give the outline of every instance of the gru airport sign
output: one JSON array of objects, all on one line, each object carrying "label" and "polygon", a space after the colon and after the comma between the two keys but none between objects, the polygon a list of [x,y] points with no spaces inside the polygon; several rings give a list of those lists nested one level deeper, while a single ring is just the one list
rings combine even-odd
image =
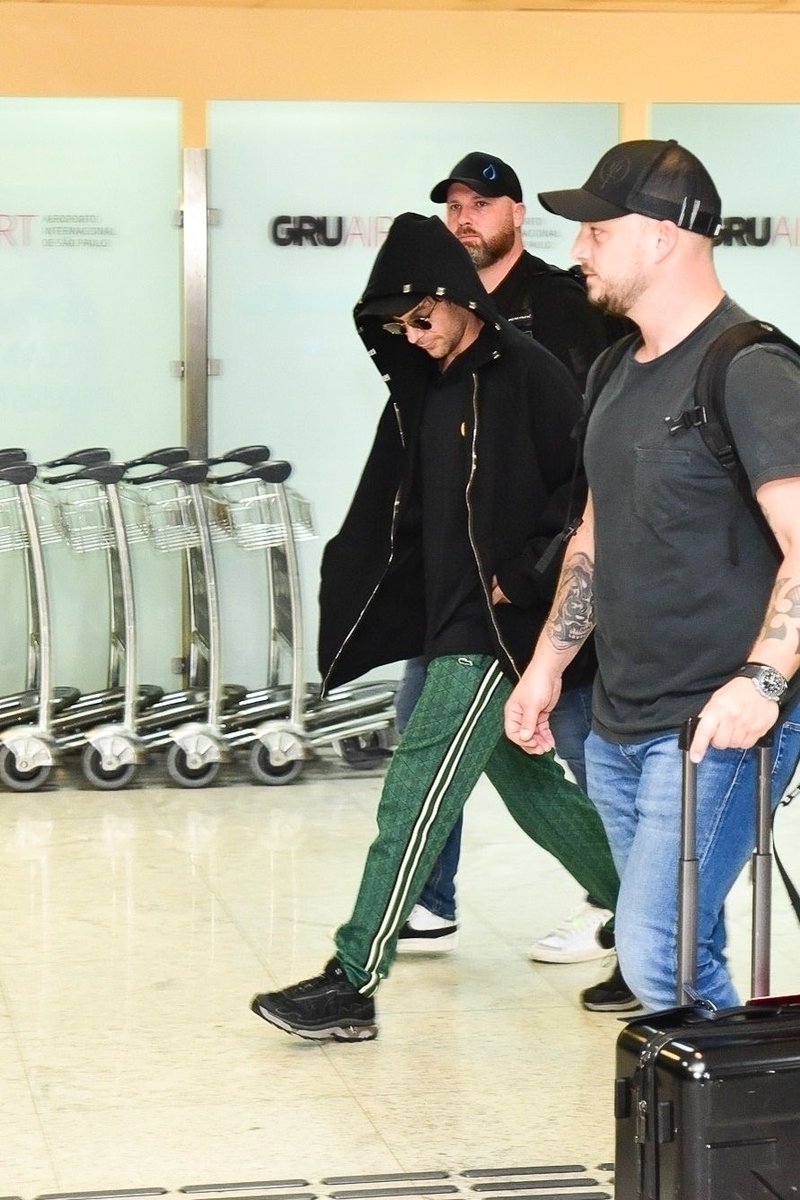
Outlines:
[{"label": "gru airport sign", "polygon": [[305,215],[281,215],[273,217],[269,223],[269,238],[273,244],[280,247],[297,246],[328,247],[344,247],[352,245],[378,248],[383,242],[394,217],[388,215],[336,216]]},{"label": "gru airport sign", "polygon": [[731,247],[760,247],[778,245],[793,247],[800,247],[800,217],[779,216],[775,217],[750,217],[731,216],[723,219],[722,229],[715,242],[716,245]]}]

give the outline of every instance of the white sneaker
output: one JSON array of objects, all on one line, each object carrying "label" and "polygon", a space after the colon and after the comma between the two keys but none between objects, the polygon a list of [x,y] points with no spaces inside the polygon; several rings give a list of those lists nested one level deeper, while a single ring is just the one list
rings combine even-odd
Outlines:
[{"label": "white sneaker", "polygon": [[558,963],[574,963],[609,957],[610,951],[601,945],[598,939],[598,932],[612,916],[611,912],[583,902],[567,919],[545,936],[535,942],[528,952],[528,957],[534,961]]},{"label": "white sneaker", "polygon": [[455,949],[458,942],[458,927],[455,922],[437,915],[417,903],[412,910],[407,920],[398,933],[397,953],[419,954],[444,953]]}]

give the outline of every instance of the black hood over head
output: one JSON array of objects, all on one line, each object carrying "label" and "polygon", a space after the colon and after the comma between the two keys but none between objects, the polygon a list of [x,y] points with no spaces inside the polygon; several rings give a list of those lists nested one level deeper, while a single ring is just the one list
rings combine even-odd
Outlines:
[{"label": "black hood over head", "polygon": [[500,315],[484,287],[467,251],[439,217],[407,212],[396,217],[376,258],[364,292],[354,309],[354,318],[360,337],[387,383],[397,370],[417,364],[424,354],[404,337],[387,333],[382,327],[384,322],[413,308],[426,296],[450,301],[472,310],[490,327],[499,328]]}]

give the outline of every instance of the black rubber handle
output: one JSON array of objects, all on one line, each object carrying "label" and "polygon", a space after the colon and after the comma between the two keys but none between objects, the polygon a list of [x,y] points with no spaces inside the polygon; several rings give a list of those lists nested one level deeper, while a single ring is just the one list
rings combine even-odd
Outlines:
[{"label": "black rubber handle", "polygon": [[292,468],[290,464],[282,460],[271,460],[267,462],[261,462],[244,470],[225,475],[216,473],[209,477],[209,482],[216,484],[224,484],[246,480],[257,479],[271,483],[282,483],[291,476]]},{"label": "black rubber handle", "polygon": [[110,462],[90,466],[83,469],[79,474],[78,478],[91,480],[103,485],[111,485],[116,484],[125,476],[126,468],[125,463]]},{"label": "black rubber handle", "polygon": [[10,464],[4,466],[0,465],[0,481],[18,485],[28,484],[36,477],[37,471],[36,465],[27,461]]},{"label": "black rubber handle", "polygon": [[154,450],[128,461],[126,465],[129,469],[140,466],[170,466],[176,463],[189,460],[190,456],[189,450],[183,446],[172,446]]},{"label": "black rubber handle", "polygon": [[239,463],[247,465],[254,465],[270,459],[270,448],[264,445],[247,445],[230,450],[223,455],[209,459],[210,464],[233,463]]},{"label": "black rubber handle", "polygon": [[166,467],[157,472],[139,476],[126,474],[126,481],[137,485],[172,480],[189,484],[196,484],[205,480],[209,470],[207,461],[193,460],[189,459]]},{"label": "black rubber handle", "polygon": [[91,447],[78,450],[62,457],[47,462],[41,465],[48,470],[68,466],[80,467],[110,461],[111,453],[109,449],[101,447]]}]

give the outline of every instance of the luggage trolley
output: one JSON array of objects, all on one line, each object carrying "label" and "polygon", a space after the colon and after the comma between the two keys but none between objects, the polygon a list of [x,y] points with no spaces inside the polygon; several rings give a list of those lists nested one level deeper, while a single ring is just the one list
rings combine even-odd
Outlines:
[{"label": "luggage trolley", "polygon": [[0,551],[22,550],[24,557],[28,624],[27,681],[30,689],[11,698],[2,706],[0,738],[0,782],[15,791],[33,791],[47,781],[57,757],[57,749],[51,721],[55,707],[50,612],[43,549],[44,542],[60,540],[60,532],[48,513],[36,504],[31,486],[37,474],[37,466],[26,460],[23,452],[15,449],[0,454]]},{"label": "luggage trolley", "polygon": [[184,552],[188,585],[189,629],[188,677],[193,688],[203,688],[202,711],[197,712],[190,695],[189,700],[199,720],[185,720],[180,701],[170,714],[169,727],[158,727],[160,714],[155,711],[156,728],[146,741],[165,739],[167,745],[166,768],[171,778],[182,786],[201,787],[213,781],[229,752],[219,726],[223,703],[220,668],[220,635],[216,572],[211,543],[211,531],[206,518],[200,485],[209,472],[208,462],[188,459],[156,472],[128,479],[133,486],[129,494],[138,504],[152,544],[159,552]]},{"label": "luggage trolley", "polygon": [[163,695],[162,688],[139,688],[134,592],[129,543],[147,538],[147,529],[137,520],[125,521],[119,485],[127,465],[108,461],[85,467],[77,471],[42,476],[43,485],[53,491],[58,508],[64,537],[70,548],[78,554],[100,552],[106,556],[109,596],[109,650],[107,688],[86,696],[53,723],[61,747],[82,746],[81,768],[86,779],[94,787],[105,789],[123,788],[131,782],[144,758],[144,745],[136,729],[138,707],[154,703]]},{"label": "luggage trolley", "polygon": [[[26,577],[26,624],[28,648],[26,659],[26,676],[23,690],[0,698],[0,728],[37,719],[39,708],[38,673],[38,637],[34,630],[39,615],[32,607],[36,589]],[[0,503],[0,550],[25,549],[26,536],[20,524],[21,510],[12,488],[6,487]],[[71,687],[56,687],[53,692],[52,705],[54,713],[79,699],[80,691]],[[21,448],[0,448],[0,466],[9,466],[27,461],[27,452]],[[46,540],[57,540],[57,534],[50,514],[43,512],[38,515],[37,525],[44,526]]]},{"label": "luggage trolley", "polygon": [[[228,467],[267,460],[271,451],[265,445],[247,445],[208,461],[190,460],[186,447],[172,447],[150,452],[130,462],[122,487],[126,522],[130,528],[144,528],[154,549],[164,552],[184,551],[187,582],[189,639],[185,689],[164,695],[137,716],[136,728],[146,748],[167,748],[167,769],[172,779],[184,786],[201,787],[213,781],[227,752],[220,728],[221,714],[247,694],[245,688],[221,684],[219,619],[215,563],[211,549],[211,538],[226,535],[206,518],[200,486],[211,466]],[[288,465],[270,464],[271,471],[289,470]]]},{"label": "luggage trolley", "polygon": [[[309,503],[285,484],[285,479],[272,478],[265,463],[235,477],[206,481],[207,506],[214,526],[228,530],[235,543],[247,551],[260,550],[265,553],[269,623],[265,690],[249,693],[236,707],[223,715],[223,726],[231,746],[250,745],[250,770],[257,783],[286,784],[298,777],[306,760],[325,744],[356,765],[370,765],[386,754],[394,724],[394,684],[363,684],[335,690],[325,700],[305,682],[301,594],[296,542],[315,536]],[[282,682],[284,661],[288,656],[290,683]],[[353,752],[365,742],[371,747],[357,759]]]}]

